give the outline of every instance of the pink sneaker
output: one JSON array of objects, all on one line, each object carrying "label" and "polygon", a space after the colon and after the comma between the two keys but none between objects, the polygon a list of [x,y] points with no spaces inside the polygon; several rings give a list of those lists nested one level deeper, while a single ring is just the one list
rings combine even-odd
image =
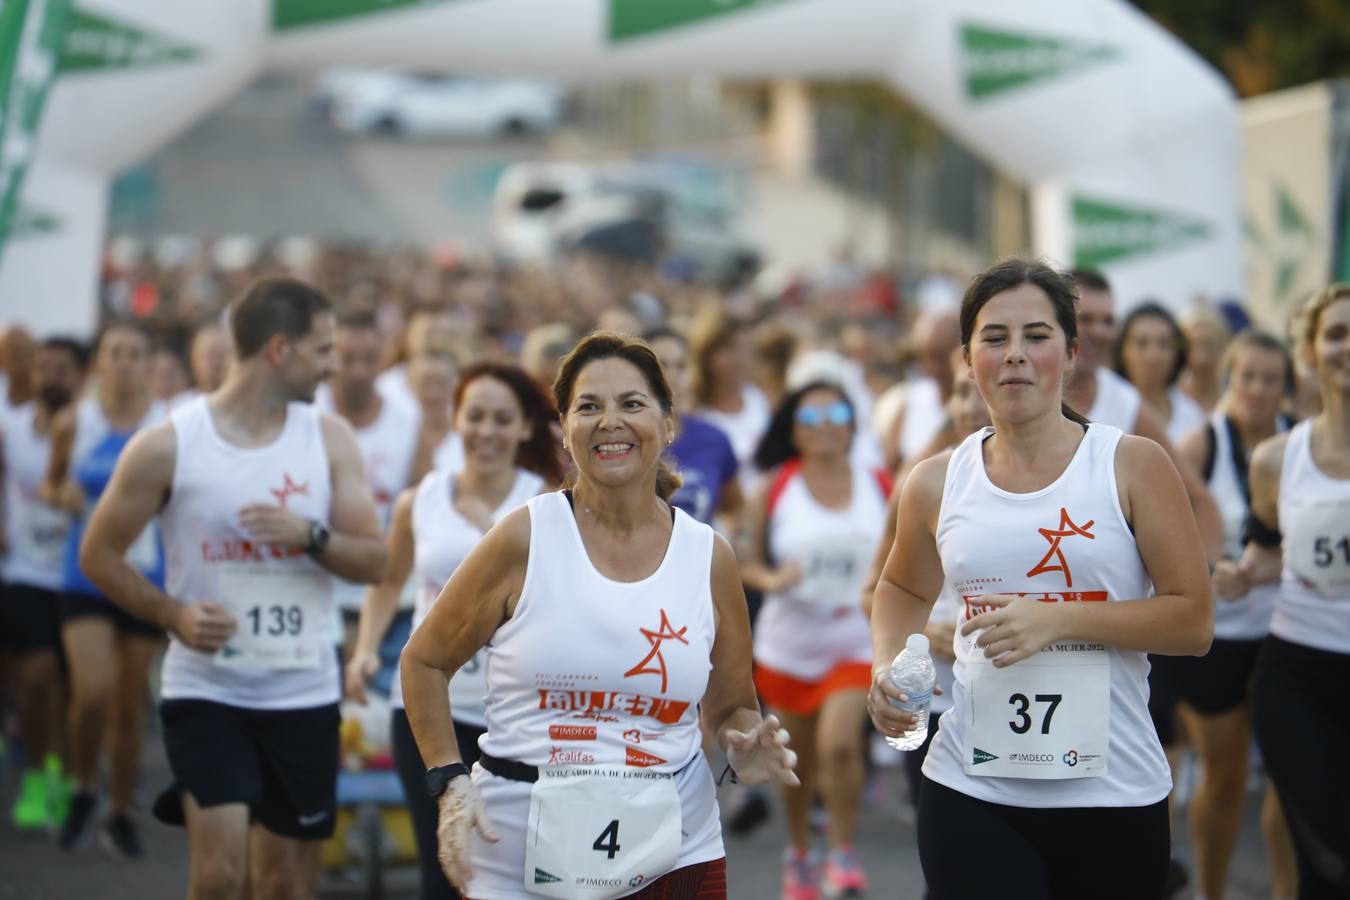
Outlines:
[{"label": "pink sneaker", "polygon": [[820,900],[820,892],[818,884],[819,875],[817,859],[809,853],[790,848],[784,852],[782,892],[782,900]]},{"label": "pink sneaker", "polygon": [[864,896],[869,886],[867,878],[862,868],[857,854],[852,847],[836,849],[828,855],[824,869],[824,897],[828,900],[840,900],[840,898],[860,898]]}]

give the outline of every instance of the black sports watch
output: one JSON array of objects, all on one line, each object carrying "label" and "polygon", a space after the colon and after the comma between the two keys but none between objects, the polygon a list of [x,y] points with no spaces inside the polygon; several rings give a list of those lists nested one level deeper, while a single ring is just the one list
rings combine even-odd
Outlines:
[{"label": "black sports watch", "polygon": [[425,782],[428,795],[434,800],[438,799],[444,791],[446,786],[456,777],[469,775],[469,768],[462,762],[455,762],[447,765],[429,769],[426,773]]},{"label": "black sports watch", "polygon": [[305,549],[306,553],[312,556],[321,555],[325,550],[331,537],[331,533],[328,527],[318,520],[311,520],[309,524],[309,543]]}]

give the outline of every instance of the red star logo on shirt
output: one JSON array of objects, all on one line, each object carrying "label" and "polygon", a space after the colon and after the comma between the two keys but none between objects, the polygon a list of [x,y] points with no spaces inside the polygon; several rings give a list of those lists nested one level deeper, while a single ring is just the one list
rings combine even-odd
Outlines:
[{"label": "red star logo on shirt", "polygon": [[[663,694],[666,690],[668,682],[666,665],[661,650],[663,640],[676,640],[688,646],[689,642],[684,636],[687,631],[687,626],[676,631],[670,623],[666,611],[660,609],[660,625],[657,631],[641,628],[640,632],[651,645],[651,649],[643,659],[631,669],[624,673],[624,678],[642,674],[659,674],[662,680],[660,689]],[[655,659],[655,668],[649,665]]]},{"label": "red star logo on shirt", "polygon": [[294,495],[308,496],[308,482],[297,485],[288,473],[285,473],[282,487],[269,489],[273,496],[277,498],[279,504],[282,509],[287,508],[287,501],[289,496]]},{"label": "red star logo on shirt", "polygon": [[[1062,507],[1059,529],[1039,528],[1039,533],[1051,544],[1041,561],[1027,573],[1027,577],[1031,577],[1049,572],[1060,571],[1064,574],[1066,587],[1072,587],[1072,576],[1060,545],[1063,539],[1075,535],[1083,536],[1091,540],[1096,538],[1090,531],[1095,520],[1089,520],[1082,526],[1075,524],[1070,518],[1066,508]],[[1057,561],[1057,565],[1047,565],[1052,558]]]}]

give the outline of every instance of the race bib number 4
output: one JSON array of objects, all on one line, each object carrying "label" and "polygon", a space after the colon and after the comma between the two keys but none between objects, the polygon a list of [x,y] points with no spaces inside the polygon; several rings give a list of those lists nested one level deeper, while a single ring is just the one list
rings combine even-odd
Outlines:
[{"label": "race bib number 4", "polygon": [[551,897],[607,900],[635,890],[670,871],[678,861],[681,845],[681,807],[673,779],[668,775],[637,770],[542,770],[532,792],[526,839],[524,886],[527,892]]},{"label": "race bib number 4", "polygon": [[997,668],[981,656],[966,661],[969,684],[965,724],[964,770],[972,776],[1053,779],[1105,776],[1108,760],[1110,689],[1109,661],[1104,649],[1057,644],[1009,667]]},{"label": "race bib number 4", "polygon": [[1283,546],[1291,570],[1313,590],[1327,599],[1350,598],[1350,516],[1344,503],[1323,502],[1300,505],[1289,523],[1281,523],[1285,530]]},{"label": "race bib number 4", "polygon": [[318,668],[324,648],[330,593],[329,579],[320,572],[279,571],[256,565],[226,563],[219,566],[219,601],[235,619],[236,631],[215,657],[216,664],[228,667],[262,669]]}]

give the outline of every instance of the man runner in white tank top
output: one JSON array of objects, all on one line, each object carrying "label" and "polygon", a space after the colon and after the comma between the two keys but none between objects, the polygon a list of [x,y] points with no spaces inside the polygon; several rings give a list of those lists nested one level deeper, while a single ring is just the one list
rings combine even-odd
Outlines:
[{"label": "man runner in white tank top", "polygon": [[[326,634],[332,607],[331,575],[369,583],[381,575],[386,557],[356,442],[345,422],[317,412],[311,404],[316,386],[332,371],[334,322],[329,303],[320,293],[295,279],[277,278],[257,282],[230,309],[230,330],[238,359],[220,390],[174,411],[170,421],[139,434],[120,458],[108,488],[94,511],[79,556],[89,579],[129,613],[167,629],[173,639],[164,663],[162,720],[167,751],[189,830],[189,897],[239,897],[250,888],[253,900],[311,898],[317,883],[320,841],[333,834],[338,750],[339,665]],[[128,544],[157,515],[164,527],[168,590],[160,591],[122,559]],[[161,818],[179,812],[170,795],[155,806]]]}]

